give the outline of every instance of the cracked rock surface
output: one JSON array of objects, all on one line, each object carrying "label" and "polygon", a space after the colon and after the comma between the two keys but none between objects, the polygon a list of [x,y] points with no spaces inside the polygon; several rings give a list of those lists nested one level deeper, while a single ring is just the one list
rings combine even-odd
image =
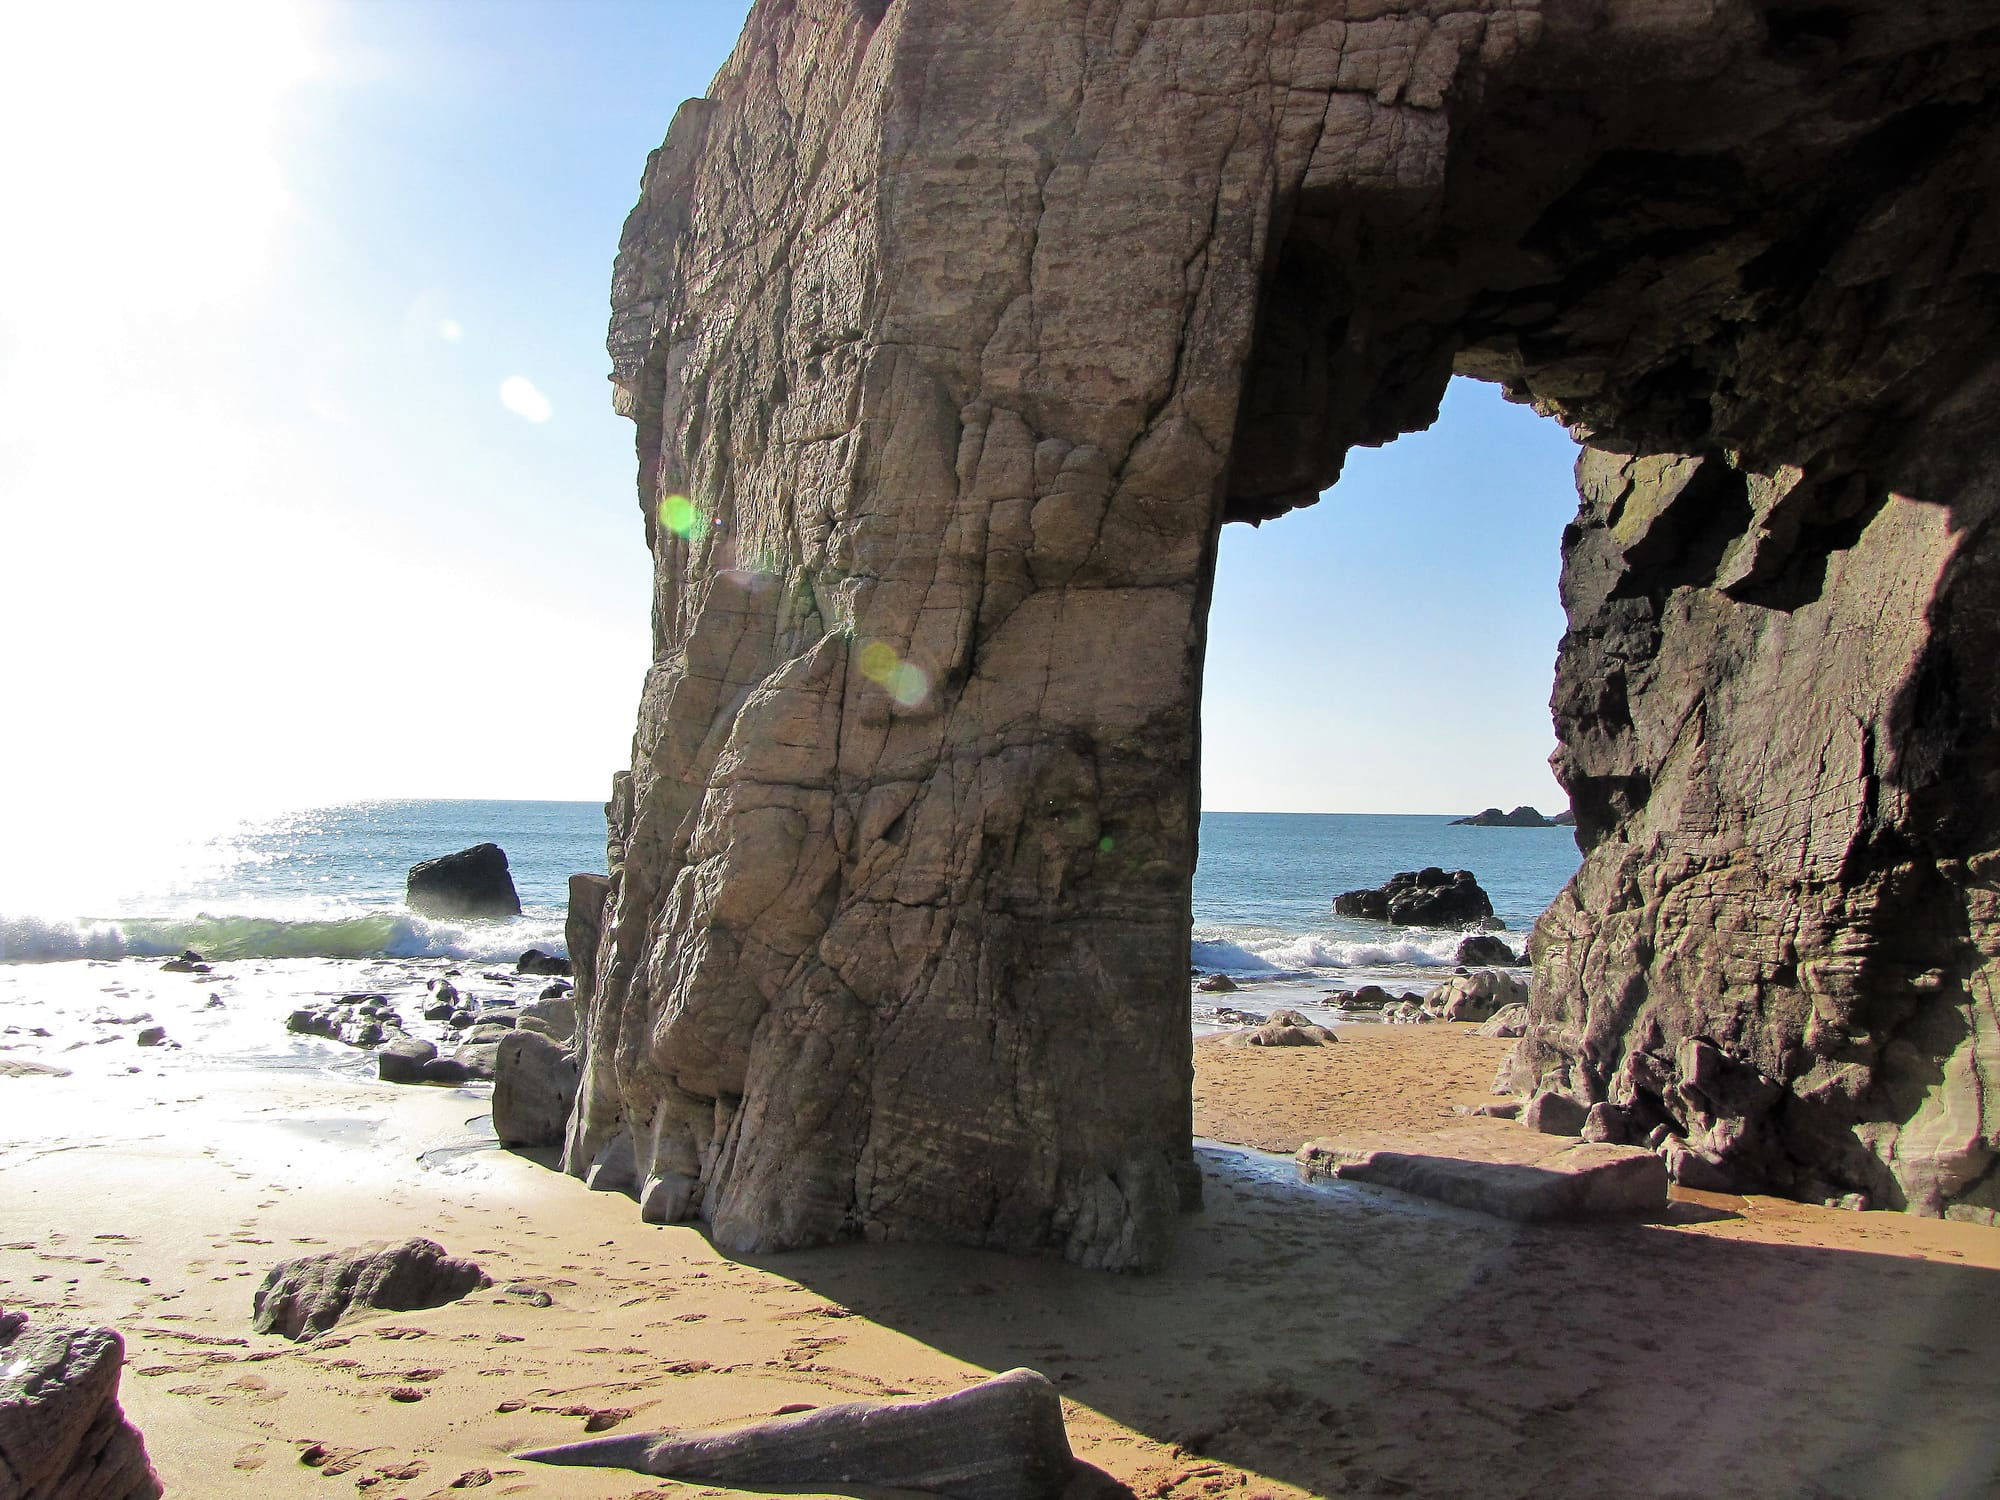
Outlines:
[{"label": "cracked rock surface", "polygon": [[[1992,1217],[2000,800],[1992,439],[2000,233],[1993,206],[2000,15],[1992,5],[1623,0],[1147,0],[762,0],[708,98],[684,104],[646,170],[615,266],[610,344],[617,407],[633,419],[654,575],[654,659],[610,810],[611,881],[582,895],[582,1080],[564,1154],[572,1172],[615,1161],[656,1215],[705,1217],[723,1246],[757,1251],[865,1235],[1060,1251],[1086,1266],[1154,1266],[1196,1191],[1189,1150],[1188,940],[1204,622],[1219,527],[1313,502],[1351,448],[1428,425],[1452,372],[1499,381],[1587,443],[1564,561],[1565,635],[1553,707],[1585,865],[1534,935],[1535,1015],[1517,1071],[1588,1103],[1617,1093],[1743,1182]],[[1720,1102],[1686,1073],[1694,1040],[1755,1081]]]}]

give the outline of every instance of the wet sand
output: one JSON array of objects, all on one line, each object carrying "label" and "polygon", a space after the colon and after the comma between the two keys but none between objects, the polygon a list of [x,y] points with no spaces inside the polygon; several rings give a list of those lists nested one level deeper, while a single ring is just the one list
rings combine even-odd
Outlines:
[{"label": "wet sand", "polygon": [[[1206,1210],[1185,1220],[1174,1266],[1158,1277],[1119,1277],[971,1251],[857,1246],[747,1260],[719,1254],[695,1228],[643,1226],[628,1199],[596,1194],[485,1139],[485,1090],[382,1087],[337,1044],[281,1038],[285,984],[379,988],[383,972],[291,977],[240,964],[211,984],[132,962],[0,970],[0,1062],[32,1058],[72,1068],[70,1076],[0,1076],[0,1303],[44,1321],[105,1322],[129,1340],[124,1400],[173,1496],[720,1496],[745,1492],[513,1460],[513,1451],[602,1431],[690,1428],[866,1394],[943,1392],[1022,1363],[1060,1383],[1077,1453],[1143,1495],[1985,1495],[2000,1477],[2000,1230],[1717,1195],[1681,1194],[1662,1223],[1587,1227],[1517,1227],[1361,1185],[1301,1186],[1283,1159],[1205,1146]],[[1348,1029],[1331,1049],[1197,1048],[1197,1133],[1286,1151],[1311,1135],[1451,1122],[1453,1105],[1482,1099],[1503,1044],[1438,1026]],[[444,1309],[363,1316],[306,1346],[250,1332],[251,1295],[270,1264],[291,1255],[415,1233],[481,1262],[497,1285]],[[147,1011],[187,1036],[182,1052],[137,1048],[125,1017]],[[213,991],[232,1019],[205,1053],[190,1006]],[[87,1021],[79,1009],[107,985],[111,1025]],[[267,1056],[228,1049],[270,1028]],[[515,1282],[547,1292],[547,1308],[506,1291]]]}]

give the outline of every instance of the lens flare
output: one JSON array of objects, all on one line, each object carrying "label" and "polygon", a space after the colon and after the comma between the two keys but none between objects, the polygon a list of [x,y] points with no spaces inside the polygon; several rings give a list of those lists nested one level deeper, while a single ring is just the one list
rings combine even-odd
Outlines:
[{"label": "lens flare", "polygon": [[709,528],[708,520],[688,497],[678,494],[670,494],[662,499],[658,508],[659,521],[668,531],[685,540],[698,540]]},{"label": "lens flare", "polygon": [[858,662],[861,673],[872,681],[886,686],[890,677],[899,664],[898,653],[885,642],[875,641],[865,645],[859,654]]},{"label": "lens flare", "polygon": [[1100,838],[1097,845],[1099,852],[1107,854],[1111,853],[1115,847],[1115,841],[1111,835],[1105,835]]},{"label": "lens flare", "polygon": [[896,702],[905,707],[915,707],[926,699],[930,685],[929,675],[916,664],[902,659],[893,646],[880,640],[867,643],[858,654],[857,664],[863,676],[883,688]]}]

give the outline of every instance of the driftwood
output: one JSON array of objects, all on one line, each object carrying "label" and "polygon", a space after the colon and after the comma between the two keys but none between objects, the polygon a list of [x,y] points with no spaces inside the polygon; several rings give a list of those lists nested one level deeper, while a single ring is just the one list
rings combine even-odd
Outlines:
[{"label": "driftwood", "polygon": [[656,1477],[741,1486],[872,1486],[923,1491],[962,1500],[1055,1500],[1075,1472],[1056,1388],[1032,1369],[1014,1369],[954,1394],[916,1402],[858,1401],[689,1437],[674,1433],[623,1434],[519,1453],[518,1457],[545,1463],[622,1468]]}]

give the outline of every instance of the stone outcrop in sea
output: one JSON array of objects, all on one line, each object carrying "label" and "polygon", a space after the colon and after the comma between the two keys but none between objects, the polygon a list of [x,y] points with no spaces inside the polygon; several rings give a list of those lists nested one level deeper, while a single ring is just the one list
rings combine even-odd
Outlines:
[{"label": "stone outcrop in sea", "polygon": [[489,842],[417,863],[407,873],[406,903],[411,910],[428,916],[464,918],[489,918],[521,915],[521,907],[506,855],[498,845]]},{"label": "stone outcrop in sea", "polygon": [[[617,1157],[658,1203],[706,1218],[724,1246],[762,1250],[858,1235],[1056,1249],[1089,1266],[1155,1265],[1196,1188],[1189,1147],[1188,982],[1198,697],[1217,528],[1313,503],[1353,447],[1427,426],[1453,372],[1499,382],[1584,440],[1578,518],[1565,534],[1555,723],[1584,866],[1534,934],[1530,1081],[1590,1103],[1627,1088],[1747,1183],[1989,1219],[2000,1209],[2000,1028],[1992,998],[2000,940],[2000,604],[1991,408],[1999,382],[1998,34],[1984,6],[1503,1],[1457,10],[1235,0],[1164,14],[1036,0],[765,0],[708,98],[686,103],[647,169],[616,262],[610,342],[617,407],[635,422],[657,627],[629,772],[615,786],[595,974],[577,976],[585,1039],[568,1168]],[[1688,1072],[1691,1040],[1769,1085],[1717,1103]]]},{"label": "stone outcrop in sea", "polygon": [[1469,870],[1446,871],[1436,866],[1421,870],[1401,872],[1390,877],[1381,887],[1350,890],[1335,897],[1331,906],[1336,915],[1392,922],[1397,925],[1453,928],[1504,927],[1496,918],[1490,898]]}]

